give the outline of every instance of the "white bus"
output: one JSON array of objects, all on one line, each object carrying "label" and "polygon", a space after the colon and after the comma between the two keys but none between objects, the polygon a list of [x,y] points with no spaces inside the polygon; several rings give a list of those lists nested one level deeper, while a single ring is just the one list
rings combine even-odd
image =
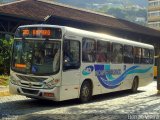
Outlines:
[{"label": "white bus", "polygon": [[132,41],[129,40],[111,36],[110,35],[91,32],[69,27],[52,25],[28,25],[24,26],[20,26],[15,33],[14,42],[12,50],[11,68],[10,77],[10,86],[9,84],[10,93],[23,95],[31,98],[35,98],[48,99],[56,101],[61,101],[70,99],[79,98],[82,102],[86,102],[90,100],[93,95],[95,95],[112,92],[124,90],[131,90],[132,92],[136,92],[138,87],[144,86],[152,82],[153,78],[154,51],[154,47],[150,45]]}]

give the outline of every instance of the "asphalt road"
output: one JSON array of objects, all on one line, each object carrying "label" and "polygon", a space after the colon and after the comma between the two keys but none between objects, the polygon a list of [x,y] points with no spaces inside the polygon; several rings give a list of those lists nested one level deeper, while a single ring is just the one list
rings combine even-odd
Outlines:
[{"label": "asphalt road", "polygon": [[16,119],[25,120],[31,119],[38,120],[36,119],[44,120],[55,119],[53,120],[61,119],[66,120],[71,119],[69,120],[76,119],[81,119],[85,120],[86,119],[95,120],[102,119],[106,120],[119,119],[123,120],[128,119],[132,120],[143,119],[141,120],[148,119],[159,120],[160,118],[160,95],[157,94],[156,86],[156,82],[154,81],[149,85],[145,87],[139,89],[138,93],[134,94],[131,94],[131,93],[127,91],[111,93],[102,95],[94,96],[92,101],[89,103],[85,104],[81,104],[76,100],[70,100],[61,102],[57,102],[40,100],[36,100],[17,95],[4,97],[0,97],[0,118],[6,120],[18,120]]}]

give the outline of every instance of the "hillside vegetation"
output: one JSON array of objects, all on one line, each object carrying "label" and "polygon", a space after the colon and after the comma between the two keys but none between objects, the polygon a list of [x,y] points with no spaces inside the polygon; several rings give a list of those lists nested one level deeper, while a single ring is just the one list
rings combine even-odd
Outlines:
[{"label": "hillside vegetation", "polygon": [[66,0],[57,0],[57,2],[74,6],[78,7],[92,10],[103,13],[107,14],[112,15],[118,18],[127,20],[133,22],[143,25],[146,25],[147,13],[146,6],[147,8],[147,0]]},{"label": "hillside vegetation", "polygon": [[55,0],[55,1],[66,4],[78,6],[76,7],[85,7],[89,4],[102,4],[109,3],[118,4],[129,5],[127,4],[132,5],[137,5],[143,7],[147,7],[148,1],[149,0]]}]

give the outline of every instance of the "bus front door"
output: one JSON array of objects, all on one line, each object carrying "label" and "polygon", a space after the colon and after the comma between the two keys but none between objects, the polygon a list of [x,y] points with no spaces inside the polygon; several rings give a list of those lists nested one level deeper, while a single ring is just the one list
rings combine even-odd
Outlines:
[{"label": "bus front door", "polygon": [[79,84],[81,75],[80,64],[80,42],[77,40],[72,40],[66,39],[65,41],[64,39],[63,50],[63,64],[62,79],[62,83],[60,99],[63,100],[69,99],[78,98],[80,86],[79,88]]}]

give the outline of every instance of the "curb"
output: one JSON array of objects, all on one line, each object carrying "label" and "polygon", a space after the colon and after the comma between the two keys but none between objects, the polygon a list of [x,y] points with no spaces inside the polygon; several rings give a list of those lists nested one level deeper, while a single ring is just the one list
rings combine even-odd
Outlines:
[{"label": "curb", "polygon": [[1,86],[0,89],[1,87],[0,92],[0,97],[6,96],[10,96],[11,94],[10,95],[8,87],[5,87]]},{"label": "curb", "polygon": [[0,97],[6,96],[10,96],[11,94],[10,95],[9,91],[0,91]]}]

